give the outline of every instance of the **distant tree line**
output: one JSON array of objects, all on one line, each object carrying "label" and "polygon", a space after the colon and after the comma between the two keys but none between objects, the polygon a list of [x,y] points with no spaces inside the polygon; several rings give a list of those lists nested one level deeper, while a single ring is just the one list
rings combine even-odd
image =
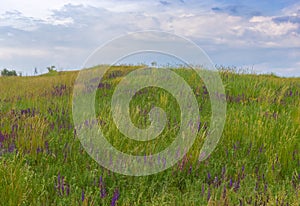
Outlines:
[{"label": "distant tree line", "polygon": [[17,76],[17,72],[14,70],[9,70],[5,68],[5,70],[4,68],[1,72],[1,76]]},{"label": "distant tree line", "polygon": [[[4,70],[0,70],[1,72],[1,76],[18,76],[19,73],[19,76],[22,76],[22,72],[17,73],[15,70],[9,70],[6,68],[2,69]],[[56,68],[53,64],[52,66],[47,67],[47,69],[49,73],[53,73],[57,72]],[[38,73],[38,71],[36,67],[34,69],[34,75],[37,75]],[[26,75],[27,77],[27,74]]]}]

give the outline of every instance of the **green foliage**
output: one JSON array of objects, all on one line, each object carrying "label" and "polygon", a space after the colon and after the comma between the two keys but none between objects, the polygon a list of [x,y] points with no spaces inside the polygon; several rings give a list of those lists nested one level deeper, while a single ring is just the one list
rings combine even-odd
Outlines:
[{"label": "green foliage", "polygon": [[1,76],[17,76],[17,74],[15,70],[11,70],[11,71],[5,68],[5,70],[4,68],[1,72]]},{"label": "green foliage", "polygon": [[29,165],[25,163],[25,159],[17,155],[15,156],[5,156],[0,159],[0,193],[1,205],[22,205],[37,204],[40,200],[40,196],[45,192],[43,186],[43,181],[42,177],[37,177],[37,176]]},{"label": "green foliage", "polygon": [[51,65],[53,66],[47,67],[48,72],[51,73],[56,72],[55,67],[56,66]]}]

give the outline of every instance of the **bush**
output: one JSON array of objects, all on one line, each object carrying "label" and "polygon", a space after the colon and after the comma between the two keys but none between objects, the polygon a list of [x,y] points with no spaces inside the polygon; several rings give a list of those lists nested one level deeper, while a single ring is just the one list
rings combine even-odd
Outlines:
[{"label": "bush", "polygon": [[51,73],[56,72],[55,67],[56,66],[49,66],[51,67],[47,67],[48,72]]}]

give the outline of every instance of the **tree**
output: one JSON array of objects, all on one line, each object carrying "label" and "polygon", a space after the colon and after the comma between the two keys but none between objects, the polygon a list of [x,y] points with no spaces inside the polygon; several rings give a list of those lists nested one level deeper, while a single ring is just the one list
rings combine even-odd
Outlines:
[{"label": "tree", "polygon": [[55,70],[55,66],[51,65],[53,66],[47,67],[47,69],[49,73],[57,71]]},{"label": "tree", "polygon": [[37,68],[35,66],[34,73],[36,76],[38,73]]},{"label": "tree", "polygon": [[157,66],[157,62],[153,61],[152,63],[151,61],[151,65],[152,67],[156,67]]},{"label": "tree", "polygon": [[1,72],[1,76],[17,76],[17,72],[14,70],[9,71],[9,70],[5,68],[5,70],[4,68]]}]

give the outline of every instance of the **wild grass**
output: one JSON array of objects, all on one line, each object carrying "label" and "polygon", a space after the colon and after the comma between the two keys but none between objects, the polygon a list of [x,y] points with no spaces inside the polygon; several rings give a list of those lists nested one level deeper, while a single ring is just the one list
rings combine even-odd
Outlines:
[{"label": "wild grass", "polygon": [[[300,78],[281,78],[270,75],[240,74],[221,69],[220,74],[226,90],[227,108],[227,118],[222,137],[217,147],[208,159],[202,162],[198,161],[199,153],[210,124],[210,101],[205,86],[195,73],[184,69],[174,70],[189,83],[198,101],[201,123],[195,143],[184,158],[174,166],[160,173],[142,177],[132,177],[113,173],[99,165],[86,153],[76,135],[72,119],[72,99],[73,85],[78,72],[59,72],[55,74],[33,77],[0,77],[0,194],[0,205],[170,205],[300,205],[300,199]],[[149,124],[148,113],[153,105],[162,107],[168,115],[168,123],[162,134],[156,140],[141,143],[128,139],[118,131],[110,113],[110,101],[115,87],[125,75],[138,67],[120,67],[113,67],[105,77],[97,93],[97,111],[99,125],[110,142],[118,149],[134,155],[155,153],[167,147],[177,134],[180,123],[180,110],[176,101],[168,92],[155,88],[146,88],[134,96],[130,104],[130,113],[133,123],[140,128],[146,128]]]}]

